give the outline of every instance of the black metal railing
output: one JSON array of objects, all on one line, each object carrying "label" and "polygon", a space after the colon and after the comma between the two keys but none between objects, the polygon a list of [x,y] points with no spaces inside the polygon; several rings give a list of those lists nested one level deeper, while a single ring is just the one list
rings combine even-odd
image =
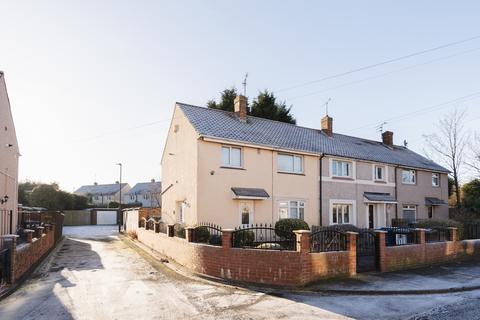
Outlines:
[{"label": "black metal railing", "polygon": [[175,224],[174,227],[174,236],[177,237],[185,239],[186,238],[186,234],[185,227],[183,224]]},{"label": "black metal railing", "polygon": [[418,243],[417,238],[417,234],[414,228],[392,227],[387,228],[382,228],[382,230],[387,231],[385,239],[386,242],[386,246],[394,246],[409,245]]},{"label": "black metal railing", "polygon": [[167,234],[168,232],[168,226],[165,222],[161,221],[158,221],[156,227],[155,231],[156,233],[160,233]]},{"label": "black metal railing", "polygon": [[360,255],[371,255],[375,253],[375,234],[373,229],[370,229],[366,228],[364,229],[360,229],[356,232],[358,233],[357,238],[356,249],[357,247],[357,256]]},{"label": "black metal railing", "polygon": [[347,250],[347,236],[345,232],[338,229],[334,227],[316,227],[311,234],[311,252],[322,252],[339,251],[343,251]]},{"label": "black metal railing", "polygon": [[10,274],[10,263],[11,263],[10,259],[11,241],[5,241],[5,239],[0,238],[0,289],[9,282]]},{"label": "black metal railing", "polygon": [[192,236],[192,242],[201,243],[205,243],[218,246],[222,246],[222,229],[220,226],[210,223],[200,223],[193,229]]},{"label": "black metal railing", "polygon": [[465,223],[464,226],[463,235],[463,239],[467,240],[468,239],[480,239],[480,223]]},{"label": "black metal railing", "polygon": [[439,228],[435,228],[425,229],[425,242],[427,243],[444,242],[449,240],[450,234],[450,230],[447,228],[443,228],[437,227]]},{"label": "black metal railing", "polygon": [[155,221],[156,223],[155,219],[151,218],[146,221],[146,225],[145,229],[148,230],[152,230],[152,232],[155,228]]},{"label": "black metal railing", "polygon": [[139,228],[145,228],[146,226],[146,218],[140,218],[139,223]]},{"label": "black metal railing", "polygon": [[296,250],[296,235],[292,232],[283,232],[272,227],[272,225],[262,224],[253,224],[249,226],[243,226],[236,228],[232,234],[232,247],[237,248],[261,249],[276,250]]}]

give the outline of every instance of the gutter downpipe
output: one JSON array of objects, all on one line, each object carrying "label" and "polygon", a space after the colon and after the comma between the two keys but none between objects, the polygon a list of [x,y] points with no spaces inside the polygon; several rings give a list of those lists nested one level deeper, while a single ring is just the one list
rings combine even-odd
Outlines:
[{"label": "gutter downpipe", "polygon": [[323,225],[322,212],[323,201],[322,200],[322,168],[323,170],[322,161],[323,157],[324,159],[325,154],[322,154],[319,159],[319,226],[321,226]]},{"label": "gutter downpipe", "polygon": [[395,210],[395,219],[398,219],[398,196],[397,179],[397,172],[398,166],[395,166],[394,174],[395,192],[395,198],[397,202],[395,205],[396,209]]}]

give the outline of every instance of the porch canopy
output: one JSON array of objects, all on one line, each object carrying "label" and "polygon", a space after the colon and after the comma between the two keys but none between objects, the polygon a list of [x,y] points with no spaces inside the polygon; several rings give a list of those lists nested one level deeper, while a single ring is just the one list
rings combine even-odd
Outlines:
[{"label": "porch canopy", "polygon": [[264,189],[260,188],[248,188],[236,187],[232,187],[231,190],[232,190],[234,199],[244,199],[257,200],[261,200],[268,199],[269,195]]},{"label": "porch canopy", "polygon": [[445,205],[446,203],[446,202],[440,199],[433,197],[426,197],[425,200],[425,205],[428,206],[434,206]]},{"label": "porch canopy", "polygon": [[393,196],[388,193],[365,192],[364,192],[364,197],[366,200],[366,202],[383,203],[393,203],[393,204],[397,203],[395,196]]}]

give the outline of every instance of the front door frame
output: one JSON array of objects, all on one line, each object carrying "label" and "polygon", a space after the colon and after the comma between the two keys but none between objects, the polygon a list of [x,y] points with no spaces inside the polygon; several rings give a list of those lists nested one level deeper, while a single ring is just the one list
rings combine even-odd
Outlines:
[{"label": "front door frame", "polygon": [[[239,225],[243,226],[247,226],[253,224],[254,218],[254,200],[240,200],[238,204],[238,209]],[[243,224],[242,221],[242,215],[243,209],[245,205],[248,207],[249,211],[249,223],[247,224]]]}]

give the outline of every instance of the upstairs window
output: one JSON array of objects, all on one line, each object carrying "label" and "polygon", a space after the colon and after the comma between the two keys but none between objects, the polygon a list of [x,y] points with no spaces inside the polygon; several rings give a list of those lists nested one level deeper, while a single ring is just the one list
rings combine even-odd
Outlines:
[{"label": "upstairs window", "polygon": [[278,167],[278,171],[282,172],[295,173],[303,173],[303,156],[284,154],[278,154],[277,163]]},{"label": "upstairs window", "polygon": [[432,186],[435,187],[439,187],[440,183],[440,177],[438,173],[432,173]]},{"label": "upstairs window", "polygon": [[301,201],[292,200],[290,201],[280,201],[279,204],[279,219],[285,219],[289,218],[300,219],[304,220],[305,202]]},{"label": "upstairs window", "polygon": [[351,177],[352,173],[352,163],[350,162],[345,161],[333,160],[332,163],[332,176],[337,177]]},{"label": "upstairs window", "polygon": [[376,166],[375,165],[374,170],[375,177],[374,177],[376,181],[385,181],[386,177],[385,176],[385,167],[381,166]]},{"label": "upstairs window", "polygon": [[222,146],[221,149],[221,162],[222,166],[231,167],[235,167],[240,168],[242,165],[242,159],[241,154],[242,149],[238,147]]},{"label": "upstairs window", "polygon": [[402,183],[405,184],[415,184],[416,182],[416,171],[414,170],[402,170]]}]

